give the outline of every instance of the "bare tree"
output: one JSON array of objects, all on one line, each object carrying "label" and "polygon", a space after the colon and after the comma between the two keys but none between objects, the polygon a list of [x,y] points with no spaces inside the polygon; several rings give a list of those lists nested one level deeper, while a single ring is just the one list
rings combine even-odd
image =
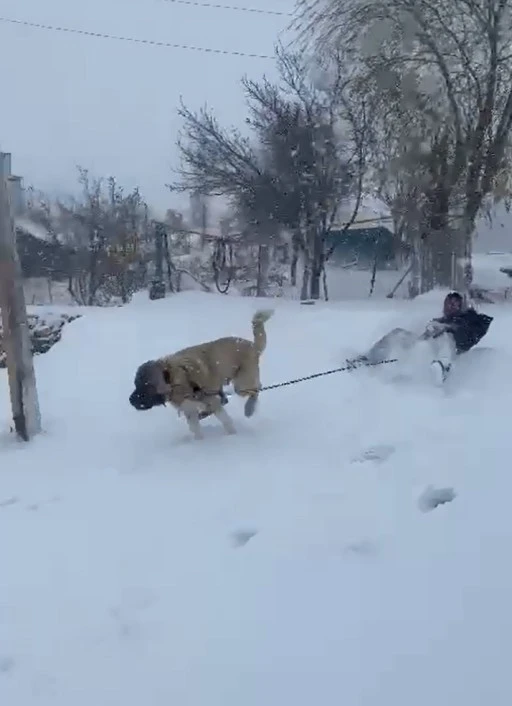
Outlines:
[{"label": "bare tree", "polygon": [[[299,23],[304,36],[313,35],[319,52],[334,46],[353,61],[359,83],[381,100],[380,118],[394,124],[406,139],[401,164],[416,164],[420,177],[421,228],[424,242],[430,251],[436,284],[469,286],[472,276],[470,264],[472,239],[476,219],[492,197],[503,197],[506,175],[510,170],[510,135],[512,127],[512,0],[344,0],[299,0]],[[409,116],[409,125],[398,122],[405,115]]]},{"label": "bare tree", "polygon": [[[337,71],[322,89],[312,79],[309,64],[299,57],[277,50],[280,84],[274,84],[265,78],[261,81],[243,80],[249,112],[247,123],[254,133],[252,141],[235,130],[225,130],[220,127],[212,114],[205,110],[195,114],[183,106],[179,113],[184,121],[184,133],[178,143],[183,163],[174,189],[229,196],[239,217],[244,218],[265,249],[286,229],[293,234],[292,276],[295,271],[299,254],[303,255],[304,268],[301,297],[320,297],[320,284],[326,261],[332,252],[328,242],[328,237],[342,202],[358,192],[356,202],[360,199],[364,161],[360,131],[346,94],[340,63],[336,64]],[[352,134],[343,123],[343,119],[351,125]]]},{"label": "bare tree", "polygon": [[59,202],[60,222],[65,242],[74,248],[75,255],[69,274],[68,290],[75,300],[82,304],[97,305],[114,295],[119,296],[124,304],[128,301],[134,289],[134,283],[130,275],[133,265],[139,260],[139,245],[149,227],[147,208],[137,188],[127,195],[112,176],[106,182],[102,179],[91,179],[87,170],[79,168],[79,180],[82,187],[81,199],[72,199],[67,203]]},{"label": "bare tree", "polygon": [[115,284],[114,293],[121,297],[122,303],[127,303],[133,294],[134,288],[133,267],[138,259],[140,241],[143,229],[148,228],[146,206],[137,187],[125,196],[123,188],[118,185],[114,177],[110,177],[107,182],[110,199],[109,208],[106,209],[105,216],[107,236],[107,250],[109,261],[109,273]]},{"label": "bare tree", "polygon": [[249,140],[236,129],[225,129],[221,127],[213,114],[205,108],[196,113],[182,105],[178,112],[183,121],[183,130],[178,142],[182,162],[177,181],[169,186],[172,191],[213,196],[227,196],[239,217],[243,216],[252,227],[254,236],[266,245],[278,234],[277,221],[273,218],[272,211],[277,199],[277,192],[263,166],[261,158]]},{"label": "bare tree", "polygon": [[[424,247],[425,241],[422,217],[422,208],[424,201],[424,194],[428,191],[429,181],[428,173],[422,162],[421,147],[415,139],[414,120],[416,116],[409,111],[401,110],[399,104],[394,106],[394,120],[388,115],[383,117],[379,110],[374,111],[374,119],[368,130],[368,158],[367,187],[389,208],[392,219],[396,250],[409,257],[409,269],[408,274],[412,274],[409,284],[411,297],[432,288],[433,284],[432,271],[425,272],[425,264],[430,261]],[[411,149],[416,154],[416,161],[410,158]]]},{"label": "bare tree", "polygon": [[251,116],[249,122],[255,131],[262,146],[267,168],[280,192],[276,212],[276,219],[293,233],[293,251],[292,268],[296,267],[298,256],[302,253],[304,266],[301,297],[319,298],[321,278],[328,255],[328,238],[341,204],[351,196],[354,179],[354,166],[348,153],[346,137],[339,134],[341,126],[340,110],[345,98],[340,71],[329,81],[325,91],[314,81],[308,64],[300,56],[277,52],[282,83],[280,87],[265,80],[258,82],[245,79],[244,83]]}]

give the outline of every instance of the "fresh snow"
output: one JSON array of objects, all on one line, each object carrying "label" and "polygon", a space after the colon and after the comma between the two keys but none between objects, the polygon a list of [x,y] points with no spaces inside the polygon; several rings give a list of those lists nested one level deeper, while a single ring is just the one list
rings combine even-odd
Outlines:
[{"label": "fresh snow", "polygon": [[474,254],[472,259],[474,271],[474,278],[477,285],[492,289],[504,289],[512,287],[512,279],[506,274],[501,271],[502,267],[508,269],[512,268],[512,253],[491,252],[486,254],[480,253]]},{"label": "fresh snow", "polygon": [[[508,706],[512,701],[509,661],[512,650],[511,489],[512,312],[502,304],[482,309],[496,317],[486,339],[456,365],[444,389],[437,389],[420,378],[399,385],[389,368],[342,373],[263,393],[257,415],[245,420],[239,399],[229,401],[239,434],[228,438],[215,420],[205,422],[206,439],[193,442],[184,421],[168,408],[136,413],[128,403],[135,369],[143,360],[222,335],[250,335],[250,317],[261,301],[188,292],[155,303],[140,295],[126,308],[83,310],[83,317],[65,328],[61,343],[35,360],[45,433],[29,444],[18,443],[10,432],[6,373],[0,372],[0,703],[10,706],[313,706],[483,706]],[[261,361],[264,385],[343,365],[345,356],[364,349],[386,330],[397,325],[417,325],[437,314],[444,294],[436,292],[415,301],[326,303],[308,307],[280,300],[268,328],[268,347]]]}]

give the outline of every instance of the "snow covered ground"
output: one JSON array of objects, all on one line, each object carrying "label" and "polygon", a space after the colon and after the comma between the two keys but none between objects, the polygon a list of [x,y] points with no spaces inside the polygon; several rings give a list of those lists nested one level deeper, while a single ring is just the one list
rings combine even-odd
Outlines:
[{"label": "snow covered ground", "polygon": [[[135,368],[142,361],[196,342],[227,334],[250,335],[250,318],[258,303],[251,299],[188,293],[150,303],[144,295],[123,309],[92,310],[65,329],[61,343],[35,360],[45,433],[29,445],[19,445],[10,433],[6,373],[0,370],[0,701],[7,706],[313,706],[456,706],[508,706],[512,701],[509,663],[512,650],[511,490],[512,310],[501,304],[483,309],[496,318],[486,339],[458,365],[443,391],[423,382],[396,385],[389,370],[342,373],[263,394],[258,415],[247,421],[238,400],[229,402],[239,435],[227,438],[215,421],[205,422],[208,432],[204,442],[191,442],[185,422],[167,408],[137,413],[128,404]],[[262,363],[263,382],[269,384],[341,365],[347,352],[364,349],[391,326],[427,320],[438,312],[443,295],[435,292],[412,303],[393,301],[305,305],[277,300],[275,316],[267,326],[269,341]],[[435,501],[450,500],[428,512]]]}]

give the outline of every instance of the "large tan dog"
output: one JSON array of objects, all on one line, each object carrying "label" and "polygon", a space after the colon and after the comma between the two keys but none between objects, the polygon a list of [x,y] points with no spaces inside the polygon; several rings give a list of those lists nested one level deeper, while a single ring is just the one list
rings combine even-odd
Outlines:
[{"label": "large tan dog", "polygon": [[130,396],[130,403],[138,410],[146,410],[168,402],[185,415],[190,430],[196,439],[202,438],[200,419],[213,413],[223,425],[226,432],[232,434],[236,432],[232,419],[223,407],[227,400],[222,391],[224,385],[231,382],[237,395],[247,398],[244,410],[247,417],[252,416],[256,408],[260,387],[259,359],[266,347],[265,322],[274,314],[273,310],[262,310],[255,313],[252,319],[253,341],[237,337],[226,337],[187,348],[157,360],[147,361],[138,368],[135,378],[135,390]]}]

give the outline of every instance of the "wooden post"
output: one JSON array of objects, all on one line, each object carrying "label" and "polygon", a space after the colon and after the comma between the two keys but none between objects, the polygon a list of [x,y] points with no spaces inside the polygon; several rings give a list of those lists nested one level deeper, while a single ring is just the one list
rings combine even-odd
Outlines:
[{"label": "wooden post", "polygon": [[159,222],[155,222],[154,230],[155,246],[155,280],[163,281],[163,270],[164,248],[164,234],[165,232],[163,226]]},{"label": "wooden post", "polygon": [[153,221],[155,244],[155,273],[149,289],[149,298],[152,300],[164,298],[166,293],[165,283],[163,279],[163,268],[164,246],[165,227],[159,221]]},{"label": "wooden post", "polygon": [[3,336],[2,342],[6,355],[12,412],[16,434],[26,442],[41,430],[41,422],[31,347],[31,341],[27,319],[21,268],[17,251],[14,225],[11,211],[8,181],[10,174],[10,155],[0,152],[0,305],[2,314]]}]

